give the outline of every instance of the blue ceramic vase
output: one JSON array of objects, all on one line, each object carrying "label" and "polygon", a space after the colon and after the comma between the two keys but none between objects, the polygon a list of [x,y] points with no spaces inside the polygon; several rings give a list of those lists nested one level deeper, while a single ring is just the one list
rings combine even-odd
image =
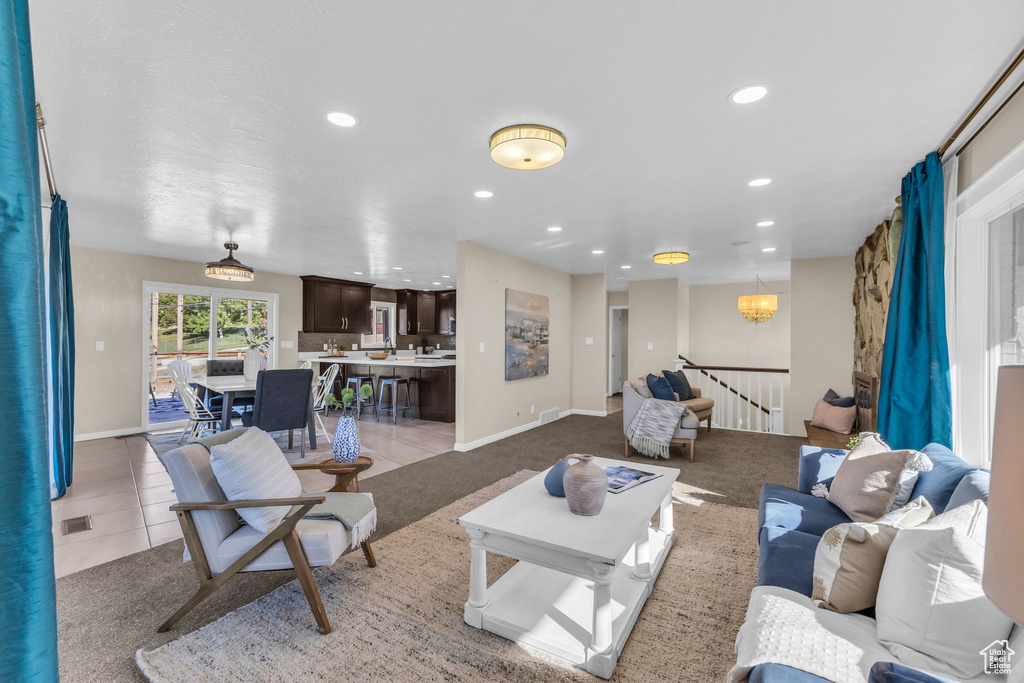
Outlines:
[{"label": "blue ceramic vase", "polygon": [[354,462],[359,456],[361,449],[361,445],[355,420],[351,417],[340,417],[332,443],[332,451],[335,462]]},{"label": "blue ceramic vase", "polygon": [[564,460],[559,460],[549,471],[544,480],[545,487],[550,495],[560,497],[565,497],[565,493],[563,483],[563,476],[566,469],[566,465]]}]

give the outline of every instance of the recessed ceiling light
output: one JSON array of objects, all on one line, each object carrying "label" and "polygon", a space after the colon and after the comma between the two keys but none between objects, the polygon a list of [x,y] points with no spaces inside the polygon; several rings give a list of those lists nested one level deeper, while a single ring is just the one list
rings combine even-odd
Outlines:
[{"label": "recessed ceiling light", "polygon": [[774,221],[768,220],[767,221],[763,221],[756,223],[757,227],[768,227],[774,225]]},{"label": "recessed ceiling light", "polygon": [[410,282],[413,280],[409,279],[405,279],[402,281],[406,282]]},{"label": "recessed ceiling light", "polygon": [[448,285],[447,288],[454,288],[456,287],[452,285]]},{"label": "recessed ceiling light", "polygon": [[604,251],[602,250],[594,250],[593,249],[592,254],[599,255],[604,253]]},{"label": "recessed ceiling light", "polygon": [[739,88],[730,94],[729,99],[733,102],[739,104],[745,104],[754,102],[763,98],[767,93],[767,88],[762,85],[749,85]]},{"label": "recessed ceiling light", "polygon": [[327,115],[328,121],[336,125],[344,127],[350,127],[356,125],[357,119],[352,115],[341,112],[332,112]]},{"label": "recessed ceiling light", "polygon": [[767,178],[759,178],[761,179],[756,179],[749,182],[748,185],[752,187],[758,187],[767,185],[771,183],[771,179]]},{"label": "recessed ceiling light", "polygon": [[431,284],[436,285],[441,285],[441,282],[434,282]]},{"label": "recessed ceiling light", "polygon": [[632,267],[629,265],[625,265],[621,266],[621,269],[629,269]]},{"label": "recessed ceiling light", "polygon": [[558,232],[562,230],[562,227],[553,226],[546,229],[550,232]]},{"label": "recessed ceiling light", "polygon": [[493,192],[485,190],[479,190],[474,193],[474,195],[479,198],[489,198],[493,196]]},{"label": "recessed ceiling light", "polygon": [[403,270],[403,267],[393,267],[394,270]]},{"label": "recessed ceiling light", "polygon": [[363,272],[358,271],[354,271],[354,274],[357,275],[363,275]]},{"label": "recessed ceiling light", "polygon": [[767,253],[776,251],[776,247],[766,247],[762,249],[762,253],[763,252]]},{"label": "recessed ceiling light", "polygon": [[445,278],[450,278],[450,275],[443,275],[440,277]]}]

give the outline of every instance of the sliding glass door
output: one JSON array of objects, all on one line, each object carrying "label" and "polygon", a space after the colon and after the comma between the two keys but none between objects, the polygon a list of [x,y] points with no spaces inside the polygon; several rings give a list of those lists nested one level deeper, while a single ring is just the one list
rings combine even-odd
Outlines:
[{"label": "sliding glass door", "polygon": [[[241,360],[246,349],[246,330],[276,337],[277,294],[146,282],[143,293],[144,355],[142,423],[147,430],[178,427],[185,424],[188,417],[169,370],[173,367],[194,387],[195,380],[206,377],[208,360]],[[267,367],[276,367],[276,343],[271,343]]]}]

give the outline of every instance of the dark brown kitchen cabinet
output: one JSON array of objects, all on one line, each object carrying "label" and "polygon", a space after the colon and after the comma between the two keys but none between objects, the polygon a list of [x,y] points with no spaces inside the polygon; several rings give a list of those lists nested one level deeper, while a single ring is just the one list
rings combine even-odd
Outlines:
[{"label": "dark brown kitchen cabinet", "polygon": [[413,334],[432,334],[436,332],[436,301],[434,292],[418,292],[415,296],[417,317],[415,328]]},{"label": "dark brown kitchen cabinet", "polygon": [[364,334],[369,332],[372,326],[370,310],[372,284],[314,276],[302,276],[303,286],[303,332],[332,333],[346,332]]},{"label": "dark brown kitchen cabinet", "polygon": [[436,333],[442,335],[454,335],[453,324],[456,311],[456,291],[442,291],[435,294],[436,312]]},{"label": "dark brown kitchen cabinet", "polygon": [[430,421],[455,422],[455,368],[450,366],[437,368],[423,367],[419,368],[418,391],[419,413],[416,418]]},{"label": "dark brown kitchen cabinet", "polygon": [[417,326],[417,312],[416,299],[417,293],[415,290],[404,289],[400,290],[396,290],[397,298],[396,310],[397,318],[397,326],[398,334],[405,335],[416,334]]}]

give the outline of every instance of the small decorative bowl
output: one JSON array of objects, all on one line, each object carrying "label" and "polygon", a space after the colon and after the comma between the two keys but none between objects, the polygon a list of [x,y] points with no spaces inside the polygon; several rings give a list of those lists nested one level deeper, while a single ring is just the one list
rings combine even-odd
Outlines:
[{"label": "small decorative bowl", "polygon": [[388,353],[367,353],[367,358],[374,360],[383,360],[388,358],[390,354]]}]

